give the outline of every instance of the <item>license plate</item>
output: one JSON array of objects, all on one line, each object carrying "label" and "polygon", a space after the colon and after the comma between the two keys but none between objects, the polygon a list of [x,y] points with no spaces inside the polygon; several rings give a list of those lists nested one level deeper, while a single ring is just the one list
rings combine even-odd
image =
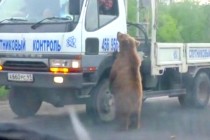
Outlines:
[{"label": "license plate", "polygon": [[29,74],[17,73],[8,73],[8,80],[11,81],[27,82],[32,82],[33,80],[33,74]]}]

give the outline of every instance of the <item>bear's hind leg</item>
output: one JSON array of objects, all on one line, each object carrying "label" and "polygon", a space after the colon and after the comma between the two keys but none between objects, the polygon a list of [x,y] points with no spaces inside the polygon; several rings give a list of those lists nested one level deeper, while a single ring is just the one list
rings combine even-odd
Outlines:
[{"label": "bear's hind leg", "polygon": [[120,113],[122,114],[118,114],[120,115],[119,120],[119,131],[127,131],[129,127],[130,122],[129,115],[130,114],[124,113]]},{"label": "bear's hind leg", "polygon": [[142,106],[142,102],[140,101],[137,106],[137,107],[131,115],[130,120],[131,123],[129,127],[135,129],[139,129],[140,127],[140,122],[141,114]]},{"label": "bear's hind leg", "polygon": [[140,127],[140,112],[135,112],[134,114],[133,112],[130,118],[130,122],[131,122],[129,127],[132,129],[139,129]]}]

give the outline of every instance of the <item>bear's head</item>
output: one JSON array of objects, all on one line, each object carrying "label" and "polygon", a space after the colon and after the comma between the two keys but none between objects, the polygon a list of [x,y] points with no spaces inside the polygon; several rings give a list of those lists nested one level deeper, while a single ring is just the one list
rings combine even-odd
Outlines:
[{"label": "bear's head", "polygon": [[140,46],[140,42],[138,41],[133,37],[128,34],[124,34],[120,32],[118,32],[117,35],[117,39],[119,43],[120,47],[120,51],[129,50],[135,49]]}]

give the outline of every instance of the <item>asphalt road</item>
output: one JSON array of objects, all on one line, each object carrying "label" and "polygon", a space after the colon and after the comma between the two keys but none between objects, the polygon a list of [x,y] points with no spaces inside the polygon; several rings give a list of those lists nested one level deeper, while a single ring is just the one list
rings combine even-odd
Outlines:
[{"label": "asphalt road", "polygon": [[99,125],[93,124],[91,120],[86,116],[85,111],[85,106],[67,106],[63,108],[55,108],[48,104],[44,103],[39,111],[35,117],[25,118],[26,119],[17,118],[11,111],[6,101],[0,103],[0,122],[12,122],[20,124],[25,127],[35,130],[39,132],[53,135],[65,139],[76,139],[76,136],[73,130],[69,117],[68,112],[68,108],[75,107],[79,115],[80,120],[88,131],[90,135],[93,140],[210,140],[210,105],[205,109],[201,110],[197,109],[185,109],[180,106],[176,98],[156,98],[154,99],[149,99],[144,103],[143,108],[141,120],[141,128],[137,130],[133,130],[126,132],[116,132],[114,124],[103,124]]}]

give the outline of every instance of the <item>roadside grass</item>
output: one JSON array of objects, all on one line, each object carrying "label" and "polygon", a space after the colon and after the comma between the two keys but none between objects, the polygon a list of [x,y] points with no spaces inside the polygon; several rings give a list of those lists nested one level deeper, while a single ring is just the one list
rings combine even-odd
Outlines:
[{"label": "roadside grass", "polygon": [[1,86],[0,89],[0,100],[6,100],[7,99],[8,91],[9,90],[6,90],[4,86]]}]

